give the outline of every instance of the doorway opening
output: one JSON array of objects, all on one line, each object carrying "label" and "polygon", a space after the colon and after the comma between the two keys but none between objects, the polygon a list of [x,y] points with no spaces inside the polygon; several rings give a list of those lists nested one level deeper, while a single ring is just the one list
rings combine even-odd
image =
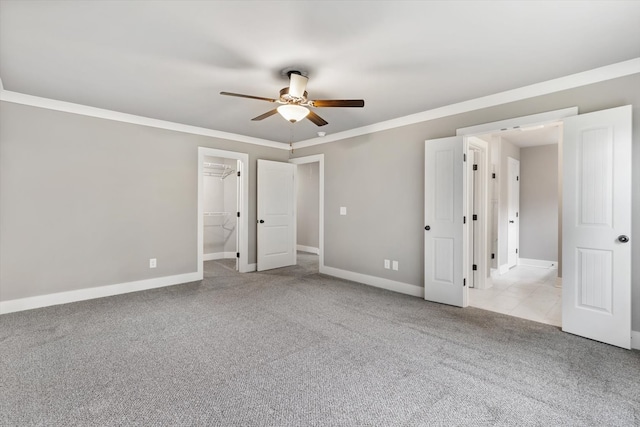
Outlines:
[{"label": "doorway opening", "polygon": [[311,271],[320,272],[324,264],[324,155],[320,154],[292,159],[288,161],[297,165],[296,214],[296,249],[298,253],[297,263],[299,267],[303,267]]},{"label": "doorway opening", "polygon": [[[468,166],[467,203],[471,220],[468,227],[469,277],[469,305],[484,309],[561,327],[562,300],[561,289],[557,281],[561,250],[561,176],[559,169],[559,149],[561,145],[562,125],[558,121],[532,127],[489,133],[466,138]],[[483,162],[485,155],[489,162]],[[486,154],[481,147],[486,147]]]},{"label": "doorway opening", "polygon": [[[239,167],[239,160],[221,157],[205,156],[203,164],[203,202],[204,206],[203,219],[203,260],[205,264],[205,276],[207,271],[207,267],[220,266],[238,271],[239,267],[238,230],[239,213],[238,200],[238,186],[239,182],[237,174]],[[217,263],[207,263],[207,261],[220,261]]]},{"label": "doorway opening", "polygon": [[249,272],[247,235],[248,225],[247,213],[248,199],[248,154],[203,147],[199,147],[198,152],[198,260],[198,272],[200,279],[204,278],[205,272],[215,268],[224,268],[241,272]]},{"label": "doorway opening", "polygon": [[[563,278],[561,321],[562,331],[629,349],[631,344],[631,247],[628,234],[631,227],[631,189],[628,178],[631,174],[632,106],[628,105],[579,115],[576,107],[459,129],[456,136],[425,141],[425,267],[424,296],[426,300],[462,307],[469,306],[469,288],[466,284],[469,269],[467,252],[463,250],[471,245],[466,218],[469,209],[466,190],[466,143],[469,137],[510,130],[521,132],[544,128],[548,125],[562,126],[562,136],[555,151],[558,161],[556,190],[550,193],[559,205],[550,211],[559,229],[557,259],[558,275]],[[498,186],[498,220],[494,232],[498,237],[495,272],[507,261],[506,245],[500,244],[500,230],[508,225],[502,195],[507,187],[504,178]],[[521,179],[520,199],[519,267],[529,255],[525,253],[523,190],[526,179]],[[541,173],[532,182],[536,190],[554,169],[545,165],[535,168],[526,168],[521,160],[521,178],[527,169]],[[545,256],[540,258],[529,258],[533,268],[551,268],[550,259]],[[533,209],[533,224],[544,223],[541,209]],[[496,178],[506,175],[506,167],[500,166]],[[535,242],[541,241],[542,231],[533,232]],[[488,262],[487,252],[479,254],[480,262]],[[543,229],[553,230],[553,225]]]}]

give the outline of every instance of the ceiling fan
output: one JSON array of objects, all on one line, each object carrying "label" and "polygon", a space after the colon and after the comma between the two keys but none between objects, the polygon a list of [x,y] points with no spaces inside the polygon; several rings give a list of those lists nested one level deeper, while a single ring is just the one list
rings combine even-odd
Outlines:
[{"label": "ceiling fan", "polygon": [[299,71],[295,70],[283,71],[289,77],[290,85],[280,90],[280,95],[278,99],[270,98],[227,92],[220,92],[221,95],[231,96],[254,99],[282,104],[280,106],[252,119],[254,121],[260,121],[273,115],[279,113],[287,120],[293,123],[306,118],[318,126],[323,126],[329,123],[307,107],[319,108],[330,107],[364,107],[364,100],[360,99],[346,100],[309,100],[307,97],[306,87],[308,78]]}]

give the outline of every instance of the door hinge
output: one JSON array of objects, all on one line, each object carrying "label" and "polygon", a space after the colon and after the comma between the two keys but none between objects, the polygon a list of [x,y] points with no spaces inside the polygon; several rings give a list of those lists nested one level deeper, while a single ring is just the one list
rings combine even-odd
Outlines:
[{"label": "door hinge", "polygon": [[516,247],[515,253],[517,254],[518,253],[518,249]]},{"label": "door hinge", "polygon": [[463,224],[466,224],[466,216],[463,216]]},{"label": "door hinge", "polygon": [[492,173],[492,178],[495,179],[496,177],[496,173]]},{"label": "door hinge", "polygon": [[475,264],[472,265],[472,270],[475,271],[477,271],[477,265]]},{"label": "door hinge", "polygon": [[472,218],[475,222],[478,218],[477,214],[473,214]]},{"label": "door hinge", "polygon": [[240,254],[238,251],[236,254],[237,259],[238,258],[240,258]]},{"label": "door hinge", "polygon": [[516,181],[519,181],[519,176],[517,176],[516,179]]},{"label": "door hinge", "polygon": [[463,287],[466,287],[466,278],[463,278]]},{"label": "door hinge", "polygon": [[473,165],[473,170],[476,171],[478,170],[478,165],[476,164]]},{"label": "door hinge", "polygon": [[237,212],[237,216],[239,219],[240,215],[240,212]]},{"label": "door hinge", "polygon": [[495,255],[493,252],[491,255],[491,259],[495,259]]},{"label": "door hinge", "polygon": [[466,153],[463,153],[463,162],[466,162]]},{"label": "door hinge", "polygon": [[519,213],[517,211],[516,213],[516,217],[519,217]]},{"label": "door hinge", "polygon": [[238,178],[239,177],[241,176],[241,172],[239,170],[237,173]]}]

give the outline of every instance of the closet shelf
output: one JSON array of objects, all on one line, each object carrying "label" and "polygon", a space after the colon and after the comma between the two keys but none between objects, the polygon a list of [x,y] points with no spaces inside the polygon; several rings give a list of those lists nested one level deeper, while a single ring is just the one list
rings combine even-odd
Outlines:
[{"label": "closet shelf", "polygon": [[203,165],[205,169],[210,169],[204,171],[203,174],[205,176],[218,177],[222,180],[231,175],[236,171],[230,166],[225,164],[206,162],[204,162]]}]

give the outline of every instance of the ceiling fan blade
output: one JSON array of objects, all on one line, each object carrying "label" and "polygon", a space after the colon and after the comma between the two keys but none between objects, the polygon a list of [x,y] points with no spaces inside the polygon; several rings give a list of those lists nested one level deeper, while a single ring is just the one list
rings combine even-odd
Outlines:
[{"label": "ceiling fan blade", "polygon": [[308,115],[305,117],[308,119],[318,126],[323,126],[329,123],[323,119],[318,115],[312,111],[309,111]]},{"label": "ceiling fan blade", "polygon": [[272,98],[261,97],[249,95],[227,92],[220,92],[220,95],[222,95],[238,97],[246,98],[260,100],[271,102],[276,102],[276,100]]},{"label": "ceiling fan blade", "polygon": [[289,95],[296,98],[301,98],[304,96],[307,84],[308,78],[296,73],[290,73],[289,78],[290,78]]},{"label": "ceiling fan blade", "polygon": [[315,100],[308,102],[311,106],[320,108],[325,107],[364,107],[364,100],[361,99],[357,100]]},{"label": "ceiling fan blade", "polygon": [[274,109],[267,112],[252,119],[250,120],[255,121],[259,121],[269,117],[277,113],[278,112],[277,109]]}]

